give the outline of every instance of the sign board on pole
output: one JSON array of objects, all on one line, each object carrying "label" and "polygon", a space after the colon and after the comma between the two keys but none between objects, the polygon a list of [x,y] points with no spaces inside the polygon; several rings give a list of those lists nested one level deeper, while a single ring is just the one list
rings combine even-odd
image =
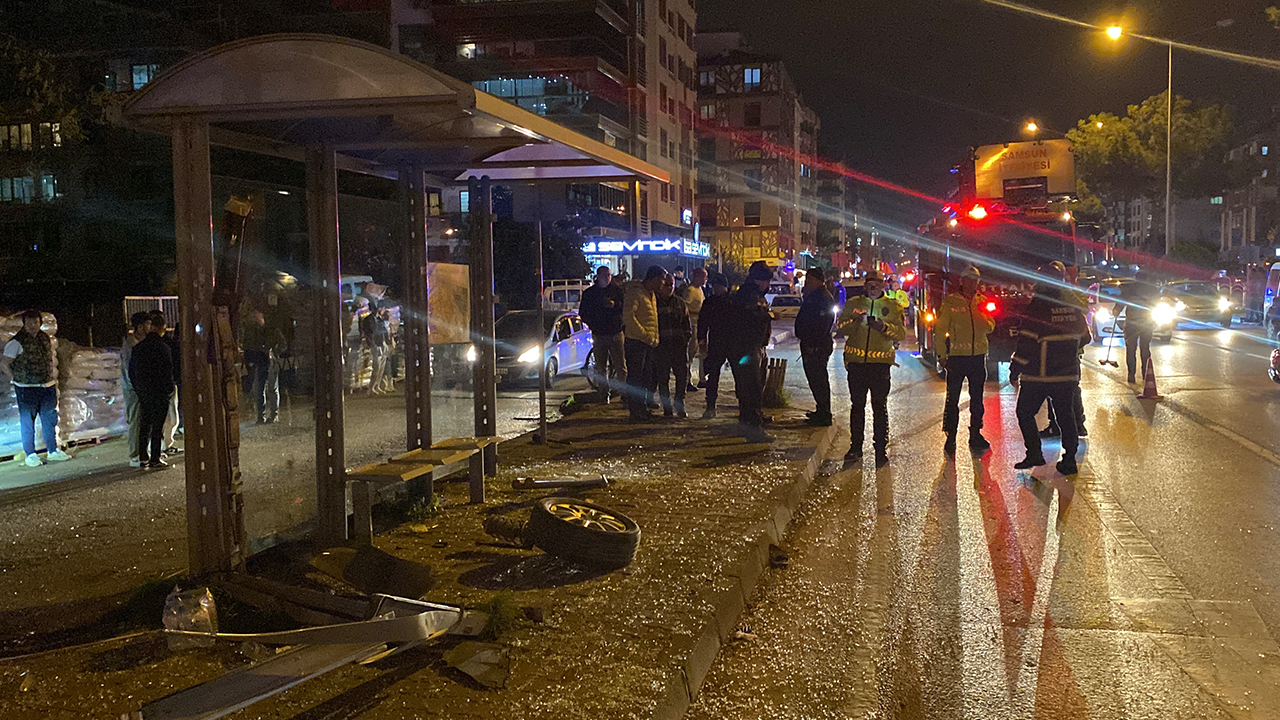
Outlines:
[{"label": "sign board on pole", "polygon": [[1052,139],[1039,141],[1019,142],[978,147],[975,151],[975,187],[978,199],[1005,199],[1007,187],[1026,185],[1024,181],[1041,180],[1045,184],[1048,196],[1075,196],[1076,190],[1072,144],[1068,139]]}]

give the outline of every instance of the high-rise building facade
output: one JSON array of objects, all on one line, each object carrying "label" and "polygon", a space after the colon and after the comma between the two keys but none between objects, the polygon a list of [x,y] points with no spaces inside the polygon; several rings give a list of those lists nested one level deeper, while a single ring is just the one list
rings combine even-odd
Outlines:
[{"label": "high-rise building facade", "polygon": [[698,35],[699,114],[697,212],[701,236],[723,261],[744,265],[759,259],[792,270],[800,253],[817,251],[817,172],[813,166],[820,120],[803,102],[780,59],[748,50],[735,32]]}]

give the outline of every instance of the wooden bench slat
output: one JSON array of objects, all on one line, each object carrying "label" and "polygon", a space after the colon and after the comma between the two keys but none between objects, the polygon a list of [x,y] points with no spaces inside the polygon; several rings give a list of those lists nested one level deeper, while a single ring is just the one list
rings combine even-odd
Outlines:
[{"label": "wooden bench slat", "polygon": [[418,449],[392,457],[389,462],[394,464],[427,462],[438,466],[453,464],[467,459],[479,451],[474,448],[432,448],[430,449]]},{"label": "wooden bench slat", "polygon": [[499,436],[481,436],[474,437],[450,438],[433,444],[432,449],[442,449],[467,448],[482,449],[490,445],[500,442],[502,438]]},{"label": "wooden bench slat", "polygon": [[406,463],[375,463],[358,467],[346,473],[348,479],[363,480],[377,480],[398,479],[406,482],[431,473],[438,464],[428,462],[410,464]]}]

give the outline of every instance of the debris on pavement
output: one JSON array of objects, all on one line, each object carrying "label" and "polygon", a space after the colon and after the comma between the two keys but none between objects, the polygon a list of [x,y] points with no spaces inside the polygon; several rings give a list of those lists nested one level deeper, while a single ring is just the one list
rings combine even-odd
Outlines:
[{"label": "debris on pavement", "polygon": [[769,563],[771,568],[776,569],[786,569],[789,564],[789,556],[787,552],[777,545],[770,544],[769,549]]},{"label": "debris on pavement", "polygon": [[514,490],[535,490],[559,488],[587,489],[602,488],[610,486],[610,482],[603,474],[582,478],[563,477],[544,479],[538,479],[527,477],[518,477],[511,483]]},{"label": "debris on pavement", "polygon": [[500,515],[489,515],[484,518],[482,525],[485,533],[496,539],[517,547],[530,549],[534,546],[526,540],[525,533],[527,521]]},{"label": "debris on pavement", "polygon": [[444,653],[443,658],[450,666],[468,675],[485,687],[493,689],[504,688],[510,672],[510,659],[508,649],[500,645],[471,641],[467,641]]},{"label": "debris on pavement", "polygon": [[757,640],[758,636],[753,631],[752,626],[747,625],[735,630],[730,639],[735,642],[749,642]]},{"label": "debris on pavement", "polygon": [[176,585],[166,599],[163,611],[162,623],[166,631],[186,631],[198,634],[194,636],[167,634],[169,650],[179,650],[197,647],[213,647],[213,641],[207,637],[217,632],[218,625],[215,601],[209,589],[205,588],[181,591]]}]

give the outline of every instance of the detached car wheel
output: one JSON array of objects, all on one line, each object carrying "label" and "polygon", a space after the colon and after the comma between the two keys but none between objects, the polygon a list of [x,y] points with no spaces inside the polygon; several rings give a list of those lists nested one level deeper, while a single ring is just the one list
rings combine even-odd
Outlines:
[{"label": "detached car wheel", "polygon": [[640,539],[640,528],[634,521],[622,514],[604,507],[572,498],[552,497],[539,500],[532,510],[525,536],[535,546],[550,554],[564,559],[601,567],[618,568],[628,565],[634,558]]}]

